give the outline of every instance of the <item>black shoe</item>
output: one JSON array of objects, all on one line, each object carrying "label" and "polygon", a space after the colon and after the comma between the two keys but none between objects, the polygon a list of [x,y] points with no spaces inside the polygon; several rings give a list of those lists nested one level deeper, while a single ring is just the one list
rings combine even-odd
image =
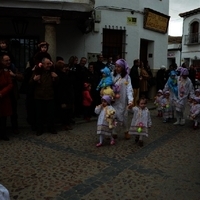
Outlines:
[{"label": "black shoe", "polygon": [[139,136],[136,136],[135,138],[135,142],[136,144],[139,140]]},{"label": "black shoe", "polygon": [[53,134],[57,134],[57,131],[54,129],[50,129],[47,131]]},{"label": "black shoe", "polygon": [[43,132],[41,131],[37,131],[36,134],[36,136],[39,136],[43,134]]},{"label": "black shoe", "polygon": [[13,129],[12,133],[13,131],[13,134],[18,135],[20,133],[19,129]]},{"label": "black shoe", "polygon": [[0,140],[1,139],[5,141],[9,141],[9,138],[6,136],[0,136]]}]

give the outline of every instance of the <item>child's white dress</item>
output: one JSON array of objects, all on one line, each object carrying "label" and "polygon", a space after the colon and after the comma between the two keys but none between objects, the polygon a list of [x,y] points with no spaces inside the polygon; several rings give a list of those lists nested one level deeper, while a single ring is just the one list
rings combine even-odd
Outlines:
[{"label": "child's white dress", "polygon": [[136,106],[130,110],[128,111],[133,112],[133,116],[130,128],[129,130],[129,134],[138,135],[143,135],[147,137],[148,137],[148,128],[151,127],[152,123],[149,110],[146,108],[142,109]]},{"label": "child's white dress", "polygon": [[165,119],[169,119],[170,117],[170,120],[173,116],[172,115],[172,103],[170,99],[163,98],[161,102],[161,104],[163,111],[163,118]]},{"label": "child's white dress", "polygon": [[106,114],[107,110],[114,110],[115,112],[115,109],[111,106],[110,105],[105,107],[104,108],[100,106],[96,106],[95,111],[95,113],[99,115],[98,117],[97,126],[97,132],[98,136],[100,134],[110,136],[112,135],[112,129],[110,129],[107,121],[106,120]]},{"label": "child's white dress", "polygon": [[200,104],[191,104],[190,111],[190,115],[191,119],[195,120],[194,121],[194,122],[198,122],[199,124],[200,120]]},{"label": "child's white dress", "polygon": [[162,102],[163,96],[163,95],[159,96],[156,96],[155,99],[154,104],[156,105],[158,113],[160,111],[162,111],[161,100]]}]

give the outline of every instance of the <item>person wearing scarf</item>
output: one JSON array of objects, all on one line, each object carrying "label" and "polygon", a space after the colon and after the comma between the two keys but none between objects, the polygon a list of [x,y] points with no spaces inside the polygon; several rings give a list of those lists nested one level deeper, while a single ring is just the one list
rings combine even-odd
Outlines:
[{"label": "person wearing scarf", "polygon": [[131,80],[129,75],[130,69],[127,63],[124,59],[118,59],[115,64],[115,67],[113,75],[113,82],[119,89],[119,96],[112,105],[116,111],[117,125],[113,130],[113,134],[115,138],[117,138],[117,134],[121,131],[122,128],[124,128],[125,136],[126,139],[130,139],[130,135],[128,133],[128,116],[127,105],[130,106],[134,105],[133,104],[133,91],[131,83]]}]

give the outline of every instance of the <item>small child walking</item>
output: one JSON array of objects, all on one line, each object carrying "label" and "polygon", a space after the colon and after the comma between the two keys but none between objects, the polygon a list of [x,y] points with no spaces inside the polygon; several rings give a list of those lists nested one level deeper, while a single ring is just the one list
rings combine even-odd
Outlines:
[{"label": "small child walking", "polygon": [[91,110],[92,100],[93,102],[90,92],[91,88],[91,84],[87,83],[84,83],[83,94],[82,92],[83,98],[83,116],[86,121],[89,122],[91,117]]},{"label": "small child walking", "polygon": [[157,94],[155,98],[154,104],[156,105],[157,109],[157,117],[162,117],[163,113],[162,112],[162,108],[161,103],[163,96],[163,91],[162,90],[158,90]]},{"label": "small child walking", "polygon": [[193,97],[192,99],[192,103],[190,105],[190,118],[193,122],[193,128],[195,131],[198,127],[199,122],[200,124],[200,97]]},{"label": "small child walking", "polygon": [[143,145],[143,136],[149,137],[148,136],[148,130],[152,125],[152,123],[149,110],[148,109],[146,106],[147,104],[147,100],[144,98],[140,98],[137,102],[137,106],[136,106],[132,108],[130,106],[130,108],[128,107],[129,112],[131,112],[133,113],[133,117],[131,123],[130,129],[129,130],[129,134],[131,135],[135,135],[135,142],[139,144],[140,147],[144,146]]},{"label": "small child walking", "polygon": [[[99,136],[99,143],[96,144],[96,147],[101,147],[103,144],[104,135],[110,137],[110,145],[114,145],[115,143],[115,141],[112,135],[112,129],[109,125],[108,121],[106,119],[106,115],[108,112],[106,111],[114,111],[115,114],[115,109],[110,105],[112,100],[110,96],[109,95],[105,95],[101,98],[101,102],[102,102],[100,105],[96,106],[95,111],[96,114],[100,116],[98,116],[97,127],[97,133]],[[113,118],[115,117],[114,115]]]},{"label": "small child walking", "polygon": [[169,120],[173,118],[172,107],[172,103],[170,97],[170,93],[169,91],[165,91],[164,96],[164,97],[161,102],[161,104],[163,111],[163,123],[164,123],[171,121]]}]

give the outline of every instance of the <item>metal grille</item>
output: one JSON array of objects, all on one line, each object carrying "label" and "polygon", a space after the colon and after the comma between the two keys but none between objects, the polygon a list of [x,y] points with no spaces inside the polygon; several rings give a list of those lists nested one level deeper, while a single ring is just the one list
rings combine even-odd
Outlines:
[{"label": "metal grille", "polygon": [[9,49],[13,55],[15,59],[15,64],[19,71],[23,73],[26,67],[26,65],[29,60],[35,53],[37,49],[37,46],[39,39],[38,37],[27,37],[23,38],[15,37],[2,37],[0,36],[1,38],[5,38],[8,41],[9,45]]},{"label": "metal grille", "polygon": [[110,56],[116,57],[116,56],[120,55],[121,58],[125,58],[125,53],[126,55],[125,49],[126,45],[125,40],[126,39],[125,30],[117,30],[107,29],[103,29],[103,54],[105,58],[108,58]]}]

